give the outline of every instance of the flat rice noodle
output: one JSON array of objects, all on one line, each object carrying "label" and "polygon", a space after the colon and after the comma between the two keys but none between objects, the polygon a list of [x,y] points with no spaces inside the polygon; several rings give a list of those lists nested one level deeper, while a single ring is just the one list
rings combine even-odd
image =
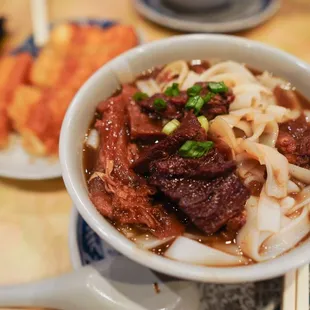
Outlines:
[{"label": "flat rice noodle", "polygon": [[267,196],[266,192],[265,191],[265,186],[264,186],[261,192],[257,208],[257,228],[261,231],[276,232],[280,231],[281,217],[280,205],[277,199]]},{"label": "flat rice noodle", "polygon": [[150,97],[155,94],[161,92],[161,90],[159,86],[155,80],[153,79],[148,79],[146,80],[138,80],[136,83],[136,85],[140,91],[145,93]]},{"label": "flat rice noodle", "polygon": [[194,264],[214,266],[232,266],[244,264],[248,261],[245,257],[236,255],[231,255],[195,241],[182,236],[177,238],[165,253],[165,256],[171,259],[183,262]]},{"label": "flat rice noodle", "polygon": [[306,184],[310,184],[310,170],[308,169],[297,166],[298,165],[289,164],[289,172],[291,176],[300,181]]},{"label": "flat rice noodle", "polygon": [[86,145],[95,149],[97,149],[99,145],[100,140],[98,132],[96,129],[92,129],[87,136],[86,141]]},{"label": "flat rice noodle", "polygon": [[260,75],[256,76],[257,80],[264,86],[266,87],[272,91],[276,86],[280,85],[285,88],[291,87],[290,86],[290,84],[286,81],[278,77],[274,77],[270,72],[266,71],[265,71]]},{"label": "flat rice noodle", "polygon": [[[260,231],[257,226],[257,220],[258,198],[251,196],[246,205],[247,217],[247,221],[240,231],[237,237],[237,244],[247,256],[258,262],[266,261],[284,253],[293,248],[310,232],[309,212],[306,207],[299,216],[292,220],[288,219],[287,220],[279,231],[275,233]],[[265,214],[265,218],[271,215]],[[284,221],[282,217],[280,221]]]},{"label": "flat rice noodle", "polygon": [[158,247],[174,239],[174,236],[161,239],[159,239],[154,236],[150,234],[145,234],[147,235],[140,235],[134,238],[134,241],[137,246],[143,249],[148,250]]},{"label": "flat rice noodle", "polygon": [[245,140],[246,141],[241,142],[240,147],[247,152],[251,156],[259,161],[261,165],[265,165],[267,171],[266,190],[266,194],[271,197],[279,198],[283,198],[287,195],[288,173],[288,162],[286,158],[275,149],[264,145]]},{"label": "flat rice noodle", "polygon": [[238,152],[239,149],[237,139],[236,141],[235,135],[232,128],[230,126],[221,116],[217,116],[210,124],[209,133],[213,136],[223,141],[232,149],[233,157],[235,156],[235,152]]},{"label": "flat rice noodle", "polygon": [[300,189],[293,181],[289,180],[288,183],[288,187],[287,185],[288,190],[288,194],[300,192]]},{"label": "flat rice noodle", "polygon": [[310,186],[306,186],[302,191],[298,193],[295,198],[297,203],[291,208],[290,208],[286,214],[287,215],[289,215],[293,213],[301,208],[305,206],[310,206]]},{"label": "flat rice noodle", "polygon": [[302,213],[296,218],[292,220],[286,225],[277,233],[268,238],[263,244],[264,251],[261,255],[264,257],[272,258],[281,254],[289,250],[294,248],[302,239],[308,235],[310,231],[310,227],[309,212],[307,208],[303,208]]},{"label": "flat rice noodle", "polygon": [[294,198],[288,196],[288,197],[283,198],[280,202],[281,209],[281,213],[284,215],[286,215],[290,209],[292,209],[296,202]]},{"label": "flat rice noodle", "polygon": [[170,63],[163,68],[157,76],[156,79],[157,84],[160,86],[161,91],[165,90],[166,88],[170,86],[174,83],[178,83],[181,87],[183,82],[186,78],[189,72],[189,70],[188,66],[186,62],[182,60],[178,60],[180,61],[175,61],[171,63]]},{"label": "flat rice noodle", "polygon": [[186,90],[191,87],[198,82],[202,82],[200,75],[190,70],[186,78],[180,88],[182,90]]},{"label": "flat rice noodle", "polygon": [[224,81],[229,87],[233,87],[242,83],[257,82],[253,74],[241,64],[233,61],[227,61],[216,64],[209,69],[204,72],[201,76],[201,81]]},{"label": "flat rice noodle", "polygon": [[265,109],[268,103],[266,99],[267,96],[272,97],[272,92],[266,88],[259,84],[255,83],[251,83],[247,84],[238,84],[233,88],[233,92],[235,96],[235,100],[230,106],[230,111],[235,110],[246,108],[254,108]]},{"label": "flat rice noodle", "polygon": [[276,121],[273,121],[275,120],[269,122],[265,125],[264,132],[260,135],[259,139],[259,143],[271,147],[275,147],[279,132],[279,127]]},{"label": "flat rice noodle", "polygon": [[251,196],[248,200],[245,207],[247,214],[247,219],[246,224],[242,227],[237,236],[237,244],[240,248],[243,253],[252,259],[258,262],[264,260],[259,253],[260,246],[265,239],[273,233],[269,232],[264,232],[262,236],[261,232],[257,229],[257,213],[258,197]]},{"label": "flat rice noodle", "polygon": [[252,108],[245,108],[243,109],[236,110],[234,111],[230,111],[230,115],[232,115],[241,118],[239,119],[244,119],[247,121],[253,121],[256,115],[261,114],[261,110]]}]

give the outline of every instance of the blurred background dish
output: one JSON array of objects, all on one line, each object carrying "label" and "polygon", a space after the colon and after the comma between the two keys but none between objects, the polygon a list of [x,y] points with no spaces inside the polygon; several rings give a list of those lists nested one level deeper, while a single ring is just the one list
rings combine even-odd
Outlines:
[{"label": "blurred background dish", "polygon": [[[199,12],[191,10],[181,11],[175,9],[176,2],[180,2],[177,0],[168,0],[169,2],[161,0],[133,0],[134,4],[138,12],[143,16],[153,22],[168,28],[174,29],[179,31],[192,32],[210,32],[219,33],[223,32],[227,33],[239,31],[254,27],[262,23],[272,17],[280,7],[280,0],[231,0],[225,3],[221,1],[222,5],[211,9],[206,8],[205,10],[200,9]],[[174,6],[169,5],[173,2]]]},{"label": "blurred background dish", "polygon": [[58,160],[58,143],[61,124],[66,110],[79,87],[102,65],[119,54],[138,44],[138,37],[132,26],[121,25],[111,21],[97,20],[83,20],[79,21],[60,23],[54,26],[51,32],[49,41],[40,49],[35,45],[32,35],[22,45],[0,59],[0,87],[1,91],[0,106],[0,175],[11,178],[28,179],[43,179],[61,177],[61,171]]}]

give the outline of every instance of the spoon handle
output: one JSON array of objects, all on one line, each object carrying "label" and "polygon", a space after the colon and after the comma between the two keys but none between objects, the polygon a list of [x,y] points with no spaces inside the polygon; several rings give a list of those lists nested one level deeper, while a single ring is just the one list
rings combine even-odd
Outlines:
[{"label": "spoon handle", "polygon": [[97,309],[116,310],[145,310],[125,297],[125,296],[115,290],[107,280],[100,275],[96,269],[91,266],[86,266],[75,272],[58,277],[30,284],[19,285],[0,287],[0,307],[44,307],[56,309],[71,310]]}]

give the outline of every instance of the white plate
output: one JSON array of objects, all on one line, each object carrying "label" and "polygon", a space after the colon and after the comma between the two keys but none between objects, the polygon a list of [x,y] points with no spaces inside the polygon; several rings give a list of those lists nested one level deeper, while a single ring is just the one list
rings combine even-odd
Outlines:
[{"label": "white plate", "polygon": [[29,155],[23,148],[21,144],[21,139],[16,135],[11,135],[10,140],[10,144],[8,148],[0,152],[0,176],[11,178],[28,180],[49,179],[56,178],[61,176],[61,168],[60,163],[58,157],[50,158],[39,158]]},{"label": "white plate", "polygon": [[164,4],[162,0],[134,0],[134,4],[138,12],[145,17],[156,23],[166,27],[181,31],[192,32],[202,32],[227,33],[239,31],[251,28],[256,26],[270,18],[275,14],[280,7],[281,1],[279,0],[232,0],[230,4],[216,9],[202,11],[198,13],[184,12],[178,12]]}]

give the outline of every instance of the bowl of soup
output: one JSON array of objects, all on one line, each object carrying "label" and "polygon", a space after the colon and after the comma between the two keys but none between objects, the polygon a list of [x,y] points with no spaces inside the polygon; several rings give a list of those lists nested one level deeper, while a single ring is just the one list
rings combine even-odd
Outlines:
[{"label": "bowl of soup", "polygon": [[230,36],[198,34],[173,37],[144,45],[127,52],[105,65],[88,80],[76,95],[67,113],[62,127],[60,143],[60,156],[65,184],[74,203],[83,217],[98,235],[127,257],[157,271],[177,277],[206,282],[230,283],[261,280],[277,276],[308,262],[310,258],[309,232],[310,176],[310,109],[309,66],[300,60],[282,51],[257,42]]}]

